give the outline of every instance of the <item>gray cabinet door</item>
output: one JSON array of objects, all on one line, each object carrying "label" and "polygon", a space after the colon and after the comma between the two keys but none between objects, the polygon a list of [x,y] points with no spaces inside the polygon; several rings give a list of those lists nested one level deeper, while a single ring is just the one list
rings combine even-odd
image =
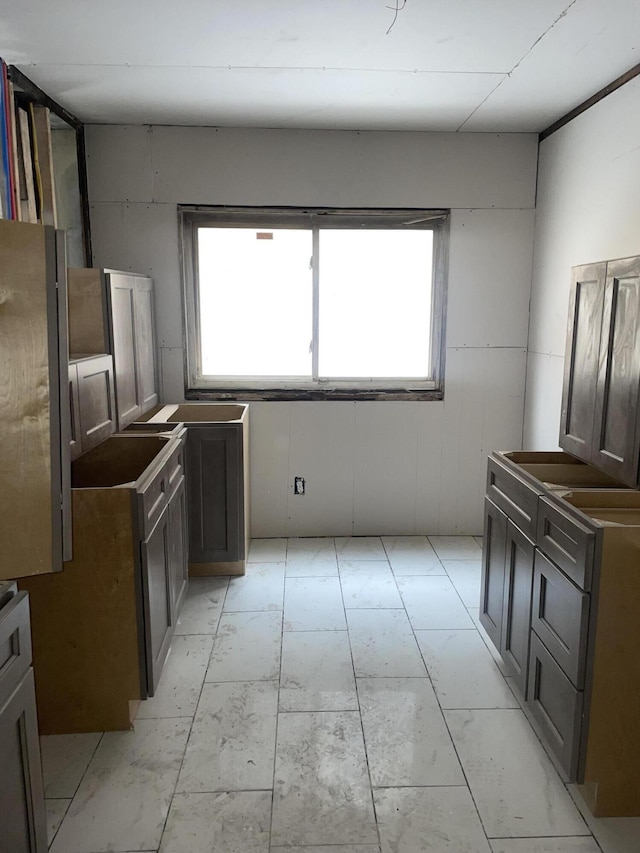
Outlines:
[{"label": "gray cabinet door", "polygon": [[505,566],[507,527],[507,516],[490,501],[485,498],[485,516],[480,612],[480,621],[497,649],[500,650],[501,644],[504,602]]},{"label": "gray cabinet door", "polygon": [[640,448],[640,437],[637,418],[640,414],[640,257],[608,262],[604,299],[604,306],[595,407],[595,423],[591,461],[610,475],[632,486],[637,485]]},{"label": "gray cabinet door", "polygon": [[153,298],[153,284],[150,278],[135,276],[134,306],[136,333],[136,370],[138,385],[138,399],[141,411],[145,412],[158,403],[158,395],[154,323]]},{"label": "gray cabinet door", "polygon": [[244,528],[242,448],[242,433],[235,428],[218,425],[188,424],[187,455],[188,506],[189,520],[189,562],[231,562],[244,559],[244,539],[242,532]]},{"label": "gray cabinet door", "polygon": [[500,651],[507,667],[522,695],[526,697],[527,687],[530,629],[534,557],[534,545],[520,530],[508,521],[506,537],[506,551],[503,619]]},{"label": "gray cabinet door", "polygon": [[80,445],[83,453],[101,443],[115,431],[116,419],[113,368],[113,360],[110,354],[81,360],[76,363],[77,375],[77,391],[79,418],[72,420],[78,420]]},{"label": "gray cabinet door", "polygon": [[173,620],[174,627],[177,621],[186,593],[188,581],[187,536],[187,518],[185,477],[183,476],[173,492],[168,505],[171,588],[171,597]]},{"label": "gray cabinet door", "polygon": [[592,457],[592,441],[594,422],[594,409],[598,379],[598,370],[606,272],[606,262],[574,267],[570,293],[569,312],[564,373],[559,444],[564,450],[586,461],[590,461]]},{"label": "gray cabinet door", "polygon": [[11,853],[47,853],[47,835],[34,686],[33,671],[30,667],[9,697],[1,696],[0,701],[0,811],[2,815],[2,824],[0,829],[1,849]]},{"label": "gray cabinet door", "polygon": [[141,557],[146,668],[147,676],[147,692],[150,697],[154,695],[169,648],[173,633],[172,602],[172,587],[170,565],[170,541],[168,508],[167,506],[147,540],[141,544]]},{"label": "gray cabinet door", "polygon": [[118,415],[118,429],[122,429],[142,414],[136,369],[136,337],[137,333],[135,318],[135,276],[114,273],[108,275],[109,298],[111,333]]},{"label": "gray cabinet door", "polygon": [[78,379],[77,364],[74,362],[69,364],[69,398],[70,420],[70,460],[73,461],[79,457],[82,451],[80,428],[80,407],[78,393]]}]

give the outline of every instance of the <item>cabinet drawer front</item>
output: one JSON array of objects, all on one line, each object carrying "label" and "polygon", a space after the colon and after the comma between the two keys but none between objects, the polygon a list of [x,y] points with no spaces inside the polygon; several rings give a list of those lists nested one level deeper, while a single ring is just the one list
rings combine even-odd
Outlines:
[{"label": "cabinet drawer front", "polygon": [[5,696],[14,689],[27,670],[31,663],[32,655],[29,612],[28,593],[23,591],[11,595],[0,609],[0,695]]},{"label": "cabinet drawer front", "polygon": [[595,543],[595,532],[582,524],[547,498],[541,497],[539,501],[537,540],[538,547],[582,589],[589,590],[591,586],[592,571]]},{"label": "cabinet drawer front", "polygon": [[167,471],[167,465],[163,464],[157,473],[138,493],[138,514],[141,539],[147,539],[156,524],[168,502],[169,493]]},{"label": "cabinet drawer front", "polygon": [[506,467],[493,458],[489,456],[487,478],[487,495],[515,524],[523,532],[531,539],[535,538],[538,507],[538,492]]},{"label": "cabinet drawer front", "polygon": [[580,590],[570,581],[540,552],[536,550],[534,573],[534,589],[532,613],[532,627],[568,677],[578,689],[583,689],[585,666],[590,596]]},{"label": "cabinet drawer front", "polygon": [[531,631],[528,700],[527,706],[540,726],[547,743],[557,757],[561,765],[571,780],[575,780],[577,772],[583,700],[583,693],[576,690],[534,631]]}]

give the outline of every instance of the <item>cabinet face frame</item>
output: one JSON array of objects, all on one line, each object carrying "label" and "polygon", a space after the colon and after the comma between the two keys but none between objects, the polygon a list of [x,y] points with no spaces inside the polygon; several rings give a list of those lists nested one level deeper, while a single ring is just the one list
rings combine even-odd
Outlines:
[{"label": "cabinet face frame", "polygon": [[485,498],[485,522],[483,544],[483,560],[479,619],[497,650],[501,649],[504,612],[504,596],[507,528],[508,520],[505,514],[490,501]]},{"label": "cabinet face frame", "polygon": [[[503,616],[500,647],[500,652],[507,667],[522,695],[526,698],[528,685],[529,644],[530,638],[531,610],[535,546],[512,522],[508,520],[506,534],[504,592]],[[520,644],[523,648],[517,649]]]}]

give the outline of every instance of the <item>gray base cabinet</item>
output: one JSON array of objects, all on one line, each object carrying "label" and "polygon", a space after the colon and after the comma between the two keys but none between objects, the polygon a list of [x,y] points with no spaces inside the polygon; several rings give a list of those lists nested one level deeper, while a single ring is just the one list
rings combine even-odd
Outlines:
[{"label": "gray base cabinet", "polygon": [[[579,782],[583,796],[596,816],[640,816],[640,657],[638,653],[638,626],[640,622],[640,576],[637,569],[640,550],[640,493],[623,487],[602,473],[564,453],[495,453],[489,458],[480,618],[526,702],[525,708],[554,761],[568,779]],[[532,540],[522,531],[534,532]]]},{"label": "gray base cabinet", "polygon": [[33,675],[31,656],[28,597],[26,593],[18,593],[15,584],[2,584],[0,589],[0,812],[2,819],[0,826],[0,849],[9,853],[47,853],[47,833]]}]

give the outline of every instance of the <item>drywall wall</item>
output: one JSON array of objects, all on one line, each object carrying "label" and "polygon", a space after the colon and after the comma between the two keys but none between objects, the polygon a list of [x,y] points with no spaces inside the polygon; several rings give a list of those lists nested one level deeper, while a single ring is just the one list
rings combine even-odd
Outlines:
[{"label": "drywall wall", "polygon": [[[251,458],[252,532],[255,537],[290,536],[440,533],[481,533],[486,454],[493,449],[521,447],[524,398],[524,384],[533,239],[537,138],[527,134],[463,134],[253,130],[173,127],[97,126],[86,128],[94,256],[96,265],[141,271],[154,277],[163,400],[178,401],[184,393],[180,261],[177,222],[177,204],[279,205],[452,208],[446,356],[445,399],[441,402],[284,402],[251,404]],[[304,497],[293,495],[293,476],[305,476],[308,490]],[[225,318],[224,322],[235,323],[242,334],[241,318]]]},{"label": "drywall wall", "polygon": [[524,446],[531,449],[557,448],[558,439],[570,276],[571,266],[590,262],[640,254],[640,80],[635,78],[542,142],[540,146],[533,277],[528,354]]}]

